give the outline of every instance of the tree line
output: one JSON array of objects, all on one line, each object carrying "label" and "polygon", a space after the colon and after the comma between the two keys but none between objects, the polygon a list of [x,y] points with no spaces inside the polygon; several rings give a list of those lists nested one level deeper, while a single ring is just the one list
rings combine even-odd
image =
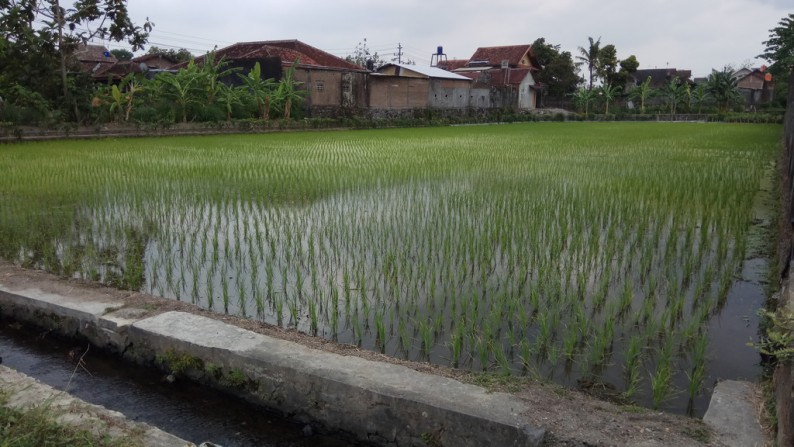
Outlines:
[{"label": "tree line", "polygon": [[295,64],[288,68],[277,82],[272,78],[264,78],[258,61],[247,73],[241,73],[239,68],[229,67],[224,60],[215,60],[215,53],[210,51],[199,65],[192,58],[186,66],[174,72],[168,71],[161,72],[151,79],[139,74],[129,74],[118,84],[110,84],[97,90],[92,102],[94,111],[92,115],[96,120],[106,122],[162,122],[167,123],[195,121],[218,121],[255,118],[263,120],[274,118],[291,119],[294,114],[294,105],[300,103],[305,92],[299,89],[300,83],[294,79]]},{"label": "tree line", "polygon": [[[80,0],[68,8],[61,5],[61,0],[0,0],[0,121],[28,124],[68,122],[94,123],[105,121],[179,122],[228,120],[238,118],[289,118],[294,116],[304,93],[294,78],[294,68],[286,70],[282,79],[264,79],[258,66],[245,73],[227,66],[224,61],[215,61],[214,53],[208,53],[202,64],[189,61],[193,56],[186,50],[149,49],[186,62],[178,72],[157,74],[152,80],[140,74],[127,76],[118,85],[98,84],[79,65],[73,56],[79,46],[97,38],[126,43],[135,51],[143,48],[154,25],[148,19],[140,26],[131,22],[125,0]],[[575,55],[540,37],[531,47],[542,68],[535,80],[545,87],[544,96],[572,101],[585,115],[596,110],[606,113],[618,103],[629,103],[642,114],[652,106],[657,111],[678,112],[727,111],[739,103],[736,83],[728,69],[712,72],[705,84],[697,85],[672,78],[663,88],[652,88],[649,79],[634,79],[640,63],[634,54],[621,59],[615,46],[589,36],[587,45],[578,48]],[[769,70],[779,80],[777,96],[784,99],[786,82],[794,57],[794,18],[793,14],[785,18],[773,29],[760,57],[772,62]],[[347,59],[360,65],[379,56],[368,50],[365,39]],[[119,59],[130,60],[132,51],[114,50]]]}]

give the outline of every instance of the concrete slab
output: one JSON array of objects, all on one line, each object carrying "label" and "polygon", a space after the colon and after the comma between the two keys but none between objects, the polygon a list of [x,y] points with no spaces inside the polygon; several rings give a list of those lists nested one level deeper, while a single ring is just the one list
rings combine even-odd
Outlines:
[{"label": "concrete slab", "polygon": [[90,431],[101,437],[107,436],[113,439],[139,439],[142,445],[150,447],[184,447],[195,446],[193,444],[145,423],[130,421],[123,414],[83,401],[51,387],[23,374],[4,366],[0,366],[0,389],[7,394],[6,407],[24,410],[44,406],[53,414],[58,423]]},{"label": "concrete slab", "polygon": [[316,421],[326,426],[342,429],[366,440],[397,445],[419,445],[436,442],[440,445],[471,446],[491,445],[510,446],[532,446],[541,444],[546,431],[528,425],[523,415],[530,410],[524,403],[507,394],[489,393],[482,388],[442,377],[421,373],[402,366],[314,350],[296,343],[264,336],[205,317],[181,312],[169,312],[134,323],[129,329],[129,339],[136,349],[162,353],[168,350],[197,358],[229,371],[240,371],[256,386],[248,393],[255,399],[301,419]]},{"label": "concrete slab", "polygon": [[94,298],[89,299],[46,292],[36,288],[12,289],[0,284],[0,296],[12,302],[24,303],[26,306],[45,311],[53,311],[63,316],[81,319],[93,319],[106,313],[120,308],[124,304],[114,300],[98,300]]},{"label": "concrete slab", "polygon": [[729,447],[759,447],[765,445],[764,435],[759,420],[758,409],[757,386],[751,383],[740,381],[726,380],[718,383],[714,390],[709,407],[703,419],[705,423],[711,427],[718,441]]}]

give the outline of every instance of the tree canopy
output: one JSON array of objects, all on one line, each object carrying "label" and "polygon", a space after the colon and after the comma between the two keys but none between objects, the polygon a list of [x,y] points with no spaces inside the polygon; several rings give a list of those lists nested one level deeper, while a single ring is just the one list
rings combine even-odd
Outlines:
[{"label": "tree canopy", "polygon": [[371,52],[368,46],[366,37],[360,42],[358,43],[352,53],[345,57],[345,60],[367,69],[367,61],[371,61],[375,68],[387,63],[377,52]]},{"label": "tree canopy", "polygon": [[560,52],[560,45],[551,44],[546,42],[544,38],[538,38],[532,45],[532,51],[536,58],[543,68],[537,76],[537,81],[546,86],[546,94],[553,97],[565,97],[572,94],[576,91],[577,85],[583,81],[577,73],[577,69],[570,52]]},{"label": "tree canopy", "polygon": [[592,89],[594,81],[597,77],[598,73],[598,65],[599,61],[598,58],[600,50],[600,36],[596,41],[592,37],[588,37],[589,44],[587,48],[583,47],[578,48],[580,55],[575,57],[580,61],[587,66],[589,77],[588,89]]},{"label": "tree canopy", "polygon": [[131,51],[124,49],[112,49],[114,50],[110,50],[110,53],[117,59],[121,61],[127,61],[131,60],[134,56],[134,55]]},{"label": "tree canopy", "polygon": [[177,62],[186,62],[193,58],[193,54],[188,50],[183,48],[178,49],[166,49],[155,46],[151,46],[146,54],[160,54],[165,56]]},{"label": "tree canopy", "polygon": [[783,18],[779,23],[778,26],[770,30],[770,39],[764,42],[765,48],[764,52],[759,57],[772,62],[770,69],[775,75],[785,77],[794,67],[794,13]]},{"label": "tree canopy", "polygon": [[[86,93],[81,91],[79,76],[68,77],[75,63],[72,56],[79,46],[95,38],[128,43],[133,50],[143,49],[153,25],[147,20],[143,26],[136,26],[129,17],[126,0],[78,0],[69,8],[63,7],[60,0],[0,0],[0,81],[0,95],[8,95],[13,101],[36,92],[50,107],[73,111],[74,118],[79,118],[79,108],[72,98]],[[8,86],[16,86],[16,94],[4,91]],[[59,74],[59,78],[52,75]]]}]

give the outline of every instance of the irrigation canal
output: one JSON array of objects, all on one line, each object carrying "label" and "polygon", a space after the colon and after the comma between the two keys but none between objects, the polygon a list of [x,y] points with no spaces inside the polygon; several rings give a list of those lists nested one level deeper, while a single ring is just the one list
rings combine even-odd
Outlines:
[{"label": "irrigation canal", "polygon": [[69,393],[88,402],[121,412],[129,419],[144,422],[197,444],[207,441],[226,447],[268,446],[273,447],[290,447],[311,446],[330,447],[354,445],[349,439],[304,433],[305,425],[285,420],[279,415],[245,403],[230,399],[219,392],[185,381],[170,383],[155,371],[124,362],[95,348],[90,348],[79,365],[80,356],[85,352],[87,346],[59,338],[51,334],[33,330],[8,320],[1,320],[0,325],[0,355],[4,364],[58,389],[68,388]]}]

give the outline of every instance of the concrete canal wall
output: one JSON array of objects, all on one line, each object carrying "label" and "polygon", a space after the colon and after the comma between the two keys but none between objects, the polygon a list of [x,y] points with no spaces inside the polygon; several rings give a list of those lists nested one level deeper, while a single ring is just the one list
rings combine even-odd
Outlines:
[{"label": "concrete canal wall", "polygon": [[495,392],[447,378],[419,372],[406,367],[311,349],[300,344],[259,334],[199,315],[175,311],[149,316],[146,309],[123,307],[124,303],[110,297],[81,291],[80,296],[69,296],[43,291],[33,287],[15,288],[0,284],[0,315],[33,324],[68,336],[85,338],[98,347],[119,353],[135,362],[157,365],[176,375],[184,375],[227,390],[246,399],[279,411],[322,429],[346,432],[360,440],[383,445],[532,446],[541,444],[546,431],[526,423],[527,405],[510,395]]}]

